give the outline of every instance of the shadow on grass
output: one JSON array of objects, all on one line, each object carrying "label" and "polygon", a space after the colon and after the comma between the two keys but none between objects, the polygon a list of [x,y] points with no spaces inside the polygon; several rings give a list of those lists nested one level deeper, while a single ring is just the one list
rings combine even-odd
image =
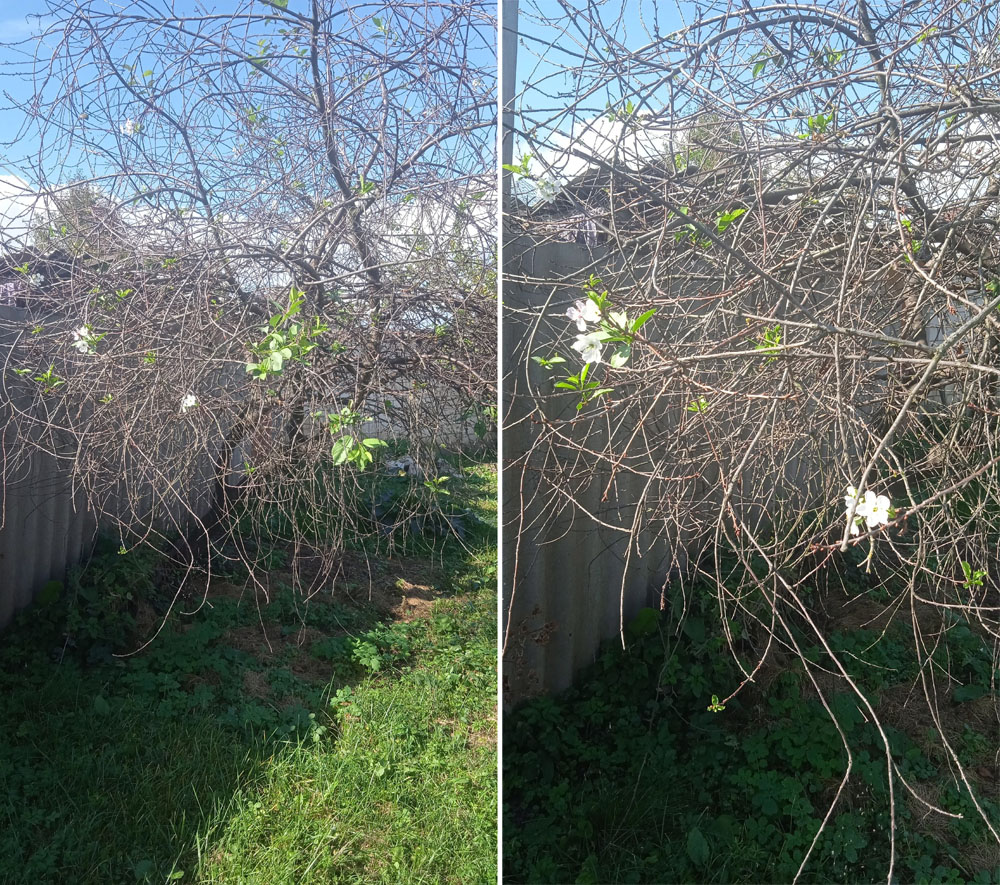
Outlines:
[{"label": "shadow on grass", "polygon": [[[486,881],[495,876],[495,594],[457,597],[444,600],[415,621],[386,621],[387,610],[364,602],[348,606],[326,592],[306,605],[289,590],[277,592],[262,606],[232,583],[214,584],[196,614],[171,613],[155,641],[139,654],[120,658],[158,628],[172,597],[169,575],[154,558],[134,552],[124,557],[105,544],[83,574],[46,594],[0,637],[0,880],[5,883],[214,881],[275,882],[397,880],[401,871],[414,870],[418,881]],[[386,580],[400,581],[397,568],[385,570]]]},{"label": "shadow on grass", "polygon": [[[789,656],[775,655],[758,674],[758,682],[715,713],[708,708],[712,692],[741,679],[714,621],[714,588],[693,585],[687,619],[679,634],[673,621],[650,610],[630,626],[627,649],[610,642],[572,688],[560,696],[531,699],[506,715],[504,730],[504,856],[505,882],[757,882],[852,883],[884,880],[889,865],[890,795],[881,733],[843,683],[831,676],[824,685],[825,696],[853,753],[851,776],[802,876],[796,874],[841,783],[846,764],[841,736],[800,664]],[[896,767],[924,800],[920,801],[896,784],[896,870],[893,880],[902,883],[1000,883],[1000,850],[942,750],[934,721],[914,686],[918,669],[905,623],[861,629],[877,606],[872,603],[859,613],[856,605],[843,608],[852,620],[829,632],[829,641],[880,716]],[[958,623],[943,637],[935,654],[964,685],[954,685],[951,700],[942,699],[940,720],[993,827],[1000,825],[997,755],[999,698],[990,690],[994,660],[991,646],[972,630]],[[797,638],[809,660],[825,663],[824,652],[801,631]],[[929,815],[923,802],[929,799],[952,816]]]}]

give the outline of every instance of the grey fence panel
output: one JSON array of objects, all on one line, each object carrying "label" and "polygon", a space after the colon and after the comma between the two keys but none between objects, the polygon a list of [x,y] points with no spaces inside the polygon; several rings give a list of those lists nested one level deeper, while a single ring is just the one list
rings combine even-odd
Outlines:
[{"label": "grey fence panel", "polygon": [[[0,489],[0,629],[7,625],[16,612],[30,603],[36,593],[50,580],[62,580],[69,565],[78,561],[84,555],[96,532],[96,520],[73,490],[69,472],[53,457],[37,450],[21,454],[16,471]],[[9,452],[9,408],[0,412],[3,428],[4,453]]]},{"label": "grey fence panel", "polygon": [[[53,439],[40,440],[40,431],[26,431],[27,421],[15,426],[15,416],[37,408],[33,394],[4,373],[0,380],[0,630],[6,626],[18,610],[28,605],[48,581],[65,579],[67,568],[88,555],[102,517],[89,508],[86,496],[76,486],[71,466],[77,443],[67,437],[64,451],[52,452]],[[202,516],[209,508],[216,467],[209,451],[193,451],[181,477],[172,478],[167,495],[150,487],[136,488],[123,478],[110,486],[102,502],[107,526],[122,517],[134,523],[129,527],[139,533],[150,523],[164,529],[185,525],[193,511]],[[27,319],[27,310],[0,304],[0,372],[8,363],[10,353]],[[183,428],[164,438],[163,446],[184,449],[185,439],[177,439],[186,432]],[[66,319],[56,316],[46,326],[66,326]]]},{"label": "grey fence panel", "polygon": [[[63,580],[67,566],[83,557],[94,537],[98,523],[80,494],[75,494],[68,463],[20,438],[13,421],[15,412],[31,409],[31,397],[21,393],[6,373],[0,380],[0,547],[0,629],[7,625],[16,612],[30,603],[36,593],[50,580]],[[22,309],[3,304],[0,308],[0,366],[7,366],[9,354],[17,338],[17,329],[25,324],[27,313]]]},{"label": "grey fence panel", "polygon": [[624,441],[635,427],[602,425],[600,417],[577,418],[575,396],[551,394],[551,377],[529,358],[552,343],[553,329],[533,323],[544,306],[550,313],[579,295],[579,284],[592,269],[599,273],[609,259],[602,248],[570,243],[533,244],[526,240],[505,243],[504,325],[503,344],[504,395],[502,480],[504,501],[503,537],[504,703],[510,705],[536,694],[564,690],[579,670],[592,662],[602,640],[614,637],[643,606],[658,605],[664,581],[682,550],[662,533],[642,527],[630,544],[632,524],[642,525],[641,512],[645,483],[638,465],[613,477],[607,467],[590,466],[581,452],[572,494],[561,495],[557,483],[539,481],[542,471],[559,471],[534,444],[542,431],[534,406],[543,402],[544,421],[556,423],[576,440],[591,440],[599,450],[609,438]]}]

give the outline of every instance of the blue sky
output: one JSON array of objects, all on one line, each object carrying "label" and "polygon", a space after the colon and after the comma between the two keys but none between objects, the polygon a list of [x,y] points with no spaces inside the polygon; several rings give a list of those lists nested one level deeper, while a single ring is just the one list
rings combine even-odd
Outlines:
[{"label": "blue sky", "polygon": [[[585,13],[575,14],[586,6],[582,3],[556,0],[520,0],[518,28],[520,36],[517,54],[518,97],[516,126],[536,133],[538,140],[552,146],[566,143],[569,131],[579,134],[579,126],[589,119],[600,121],[607,113],[607,105],[620,106],[625,99],[637,99],[644,91],[654,110],[658,110],[654,85],[662,76],[662,71],[635,67],[610,77],[602,69],[601,47],[610,42],[615,46],[614,55],[620,58],[628,54],[620,50],[636,52],[692,23],[695,17],[693,4],[677,0],[603,0]],[[565,69],[582,67],[590,70],[601,86],[578,103],[577,85]],[[539,149],[521,140],[515,140],[515,157]],[[593,16],[600,30],[585,31],[587,16]],[[643,57],[656,59],[657,68],[661,59],[656,53],[643,53]],[[548,178],[535,163],[533,171]]]},{"label": "blue sky", "polygon": [[[16,174],[34,184],[27,159],[35,158],[39,145],[37,137],[30,131],[11,144],[24,122],[24,113],[12,105],[30,102],[34,94],[34,85],[29,74],[32,56],[37,52],[40,63],[44,63],[49,52],[43,44],[30,39],[45,29],[46,21],[37,17],[45,12],[47,4],[42,0],[24,0],[16,5],[10,0],[5,0],[0,7],[0,41],[6,42],[27,41],[18,47],[0,46],[0,94],[0,127],[0,176]],[[176,15],[196,14],[205,11],[227,14],[239,9],[247,11],[247,0],[148,0],[141,11],[144,15],[157,8],[169,8]],[[364,3],[342,0],[344,10],[351,9],[362,17],[370,14],[386,16],[378,8],[378,1]],[[45,170],[54,175],[56,171],[48,168],[49,163],[72,170],[80,158],[70,155],[60,157],[60,162],[48,161]],[[105,0],[94,5],[98,9],[122,9],[127,11],[130,4],[119,0]],[[470,59],[474,64],[495,66],[494,54],[480,52]],[[290,0],[288,7],[292,10],[307,8],[309,0]],[[259,0],[252,5],[256,14],[266,13],[267,5]],[[57,82],[48,86],[50,91],[59,87]]]},{"label": "blue sky", "polygon": [[[524,102],[535,114],[552,102],[552,93],[567,92],[573,88],[570,79],[562,73],[564,68],[578,66],[590,35],[579,31],[580,19],[569,16],[558,0],[520,0],[519,29],[521,36],[518,49],[517,69],[520,91],[529,82],[537,87],[524,94]],[[693,4],[671,0],[607,0],[596,8],[598,19],[608,38],[628,50],[635,51],[691,23],[693,16]],[[604,34],[593,41],[598,46],[604,44]],[[571,3],[575,8],[583,4]]]},{"label": "blue sky", "polygon": [[[11,2],[0,22],[0,39],[7,43],[22,43],[16,47],[0,45],[0,117],[0,141],[5,142],[0,148],[0,174],[17,174],[34,184],[24,161],[38,151],[38,139],[30,132],[15,144],[5,144],[19,132],[24,121],[24,114],[13,105],[30,101],[34,93],[34,85],[30,77],[25,76],[26,68],[35,52],[42,63],[49,57],[45,46],[36,39],[52,19],[43,17],[47,7],[43,0],[20,0],[15,4]],[[179,14],[192,13],[201,5],[195,0],[174,0],[173,6]],[[230,2],[211,3],[207,6],[220,10],[235,7]]]},{"label": "blue sky", "polygon": [[[12,98],[16,102],[30,100],[33,91],[29,80],[17,75],[12,75],[7,66],[11,62],[23,64],[25,55],[0,46],[0,89],[5,94],[0,100],[0,131],[5,142],[13,137],[21,127],[23,116],[20,112],[10,108]],[[0,33],[5,41],[18,41],[28,39],[40,31],[39,19],[28,17],[33,13],[40,13],[44,7],[36,0],[25,0],[17,5],[18,12],[14,15],[11,9],[0,21]],[[0,149],[0,171],[13,172],[10,161],[17,161],[37,148],[37,141],[33,139]],[[26,45],[24,52],[30,51]]]},{"label": "blue sky", "polygon": [[[524,37],[518,56],[518,75],[522,82],[526,78],[549,87],[564,88],[565,80],[558,72],[562,64],[572,63],[571,53],[577,49],[576,35],[565,33],[563,29],[568,22],[561,4],[556,0],[520,0],[521,10],[520,29]],[[691,21],[690,3],[659,0],[609,0],[600,7],[602,21],[612,36],[630,49],[636,49],[648,43],[652,33],[668,33]],[[45,24],[35,17],[45,12],[45,3],[40,0],[22,0],[0,20],[0,34],[5,41],[25,39],[39,32]],[[16,101],[29,101],[33,92],[31,80],[11,76],[5,65],[12,61],[24,61],[24,57],[0,46],[0,88]],[[18,161],[37,150],[37,140],[29,137],[12,147],[0,148],[0,172],[10,172],[21,166]],[[202,5],[219,12],[235,9],[237,3],[222,1],[200,3],[196,0],[174,0],[174,9],[178,14],[193,13]],[[7,99],[0,99],[0,133],[17,133],[23,119],[21,113],[10,109]],[[536,110],[544,107],[549,99],[534,91]]]}]

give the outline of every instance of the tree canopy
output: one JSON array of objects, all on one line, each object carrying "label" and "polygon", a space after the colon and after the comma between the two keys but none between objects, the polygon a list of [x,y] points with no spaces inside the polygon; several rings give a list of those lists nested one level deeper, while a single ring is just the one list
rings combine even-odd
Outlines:
[{"label": "tree canopy", "polygon": [[240,0],[223,11],[165,0],[140,0],[117,10],[95,0],[47,0],[41,36],[18,45],[24,59],[8,69],[34,82],[21,133],[40,144],[29,177],[50,209],[33,234],[40,254],[55,249],[73,256],[56,279],[36,279],[27,306],[2,332],[14,342],[7,364],[17,438],[6,471],[39,447],[63,459],[93,508],[120,530],[123,550],[147,537],[192,561],[240,560],[253,571],[271,540],[319,560],[307,583],[330,574],[347,535],[386,535],[373,512],[372,462],[391,444],[402,446],[432,475],[439,446],[475,442],[495,397],[495,13],[489,3],[347,3],[340,0]]}]

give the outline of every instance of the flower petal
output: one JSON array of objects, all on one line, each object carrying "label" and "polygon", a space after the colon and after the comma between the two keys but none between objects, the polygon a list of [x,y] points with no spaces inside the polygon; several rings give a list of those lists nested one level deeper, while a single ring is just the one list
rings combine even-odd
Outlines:
[{"label": "flower petal", "polygon": [[580,354],[585,363],[600,363],[603,350],[601,333],[597,332],[578,336],[575,342],[571,345],[572,349],[577,350]]},{"label": "flower petal", "polygon": [[580,306],[582,315],[585,321],[589,323],[596,323],[600,321],[601,317],[601,313],[596,303],[589,299],[587,299],[576,303]]}]

